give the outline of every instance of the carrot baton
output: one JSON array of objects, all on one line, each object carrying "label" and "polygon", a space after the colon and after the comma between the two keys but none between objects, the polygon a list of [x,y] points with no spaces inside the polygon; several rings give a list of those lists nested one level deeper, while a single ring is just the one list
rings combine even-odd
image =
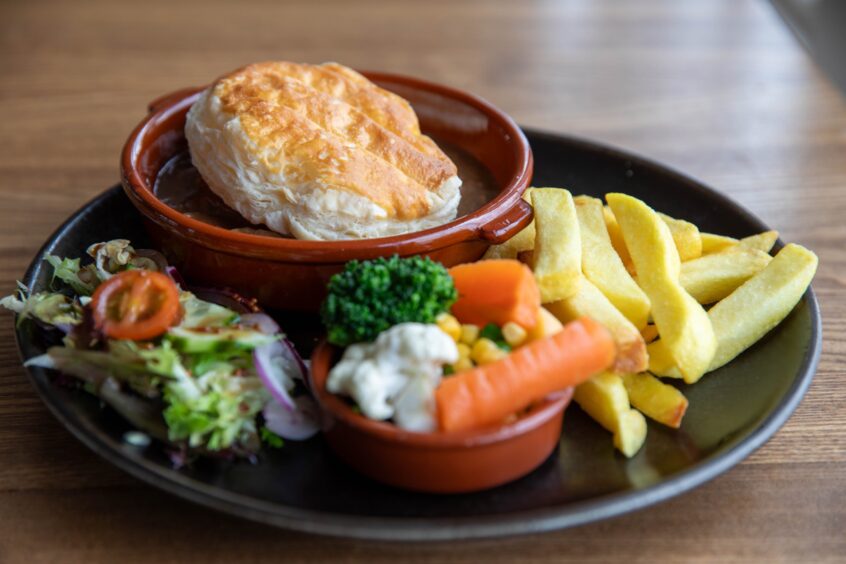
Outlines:
[{"label": "carrot baton", "polygon": [[540,293],[533,274],[525,264],[511,259],[490,259],[471,263],[457,265],[449,270],[459,295],[457,302],[451,308],[452,314],[462,322],[483,326],[489,323],[494,323],[501,326],[509,322],[514,322],[529,330],[535,326],[540,305]]},{"label": "carrot baton", "polygon": [[447,432],[471,429],[502,421],[509,415],[518,412],[553,392],[577,385],[613,364],[616,353],[614,342],[608,330],[599,323],[588,318],[581,318],[566,325],[563,330],[549,337],[520,347],[501,360],[472,369],[444,379],[435,392],[440,429]]}]

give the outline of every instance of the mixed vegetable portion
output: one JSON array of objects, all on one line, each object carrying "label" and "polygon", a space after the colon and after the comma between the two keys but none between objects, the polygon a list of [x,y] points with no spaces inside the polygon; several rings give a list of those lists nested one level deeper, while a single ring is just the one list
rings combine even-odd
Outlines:
[{"label": "mixed vegetable portion", "polygon": [[[372,327],[376,337],[349,345],[327,379],[328,392],[349,396],[364,416],[377,420],[389,420],[402,429],[421,432],[471,430],[507,421],[550,394],[577,385],[613,364],[617,351],[611,335],[602,325],[584,317],[564,326],[541,307],[541,293],[530,268],[514,259],[488,260],[455,266],[447,271],[424,258],[403,259],[395,257],[378,265],[379,280],[397,279],[400,271],[402,283],[382,285],[377,293],[359,293],[355,310],[337,311],[330,321],[342,327],[362,324],[362,320],[380,319],[380,325]],[[384,304],[396,304],[414,294],[430,298],[425,309],[405,309],[394,325],[385,313]],[[375,263],[355,263],[330,283],[330,301],[333,288]],[[441,290],[438,296],[426,291],[435,285]]]},{"label": "mixed vegetable portion", "polygon": [[21,284],[17,294],[0,299],[0,305],[18,314],[18,324],[31,320],[62,335],[61,345],[50,347],[45,354],[28,360],[26,364],[55,369],[71,377],[149,436],[190,452],[219,453],[237,456],[252,456],[262,444],[281,446],[285,439],[302,440],[318,432],[316,408],[303,386],[307,368],[275,322],[252,303],[228,291],[208,289],[188,290],[179,276],[156,251],[134,249],[126,239],[94,244],[87,251],[92,261],[84,266],[79,258],[62,258],[48,254],[43,258],[53,269],[55,291],[32,293]]}]

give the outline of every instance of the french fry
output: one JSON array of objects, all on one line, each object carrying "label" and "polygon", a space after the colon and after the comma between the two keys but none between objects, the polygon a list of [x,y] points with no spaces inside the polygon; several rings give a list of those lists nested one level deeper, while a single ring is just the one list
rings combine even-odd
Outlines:
[{"label": "french fry", "polygon": [[718,336],[716,352],[708,370],[714,370],[726,364],[760,339],[783,320],[800,300],[813,279],[819,260],[814,253],[797,244],[787,244],[766,267],[709,310],[708,315]]},{"label": "french fry", "polygon": [[682,378],[681,374],[675,366],[675,362],[670,351],[660,339],[647,344],[649,371],[653,374],[663,377],[678,378]]},{"label": "french fry", "polygon": [[688,401],[678,389],[657,379],[649,373],[642,372],[635,374],[626,374],[622,376],[623,382],[627,391],[631,405],[653,420],[673,428],[679,428],[683,417],[688,407]]},{"label": "french fry", "polygon": [[603,217],[609,237],[614,248],[630,275],[634,273],[634,267],[632,263],[630,255],[626,246],[618,223],[610,207],[606,205],[603,208]]},{"label": "french fry", "polygon": [[563,325],[555,316],[542,306],[539,311],[538,321],[532,329],[528,331],[527,340],[529,342],[542,339],[548,337],[557,333],[563,329]]},{"label": "french fry", "polygon": [[632,457],[642,446],[645,440],[647,429],[646,422],[642,414],[630,407],[628,395],[621,377],[615,373],[603,372],[576,387],[573,399],[588,415],[613,434],[614,446],[627,457]]},{"label": "french fry", "polygon": [[774,229],[751,236],[743,238],[738,241],[738,246],[744,248],[758,250],[769,254],[779,235]]},{"label": "french fry", "polygon": [[[659,213],[659,217],[665,222],[670,229],[674,244],[679,252],[680,260],[684,261],[699,257],[704,253],[702,238],[696,225],[686,221],[673,218],[665,214]],[[609,206],[604,206],[603,212],[607,230],[613,246],[631,275],[635,273],[635,268],[618,223],[613,211]]]},{"label": "french fry", "polygon": [[611,242],[603,215],[603,203],[598,199],[586,196],[579,196],[574,199],[579,224],[582,249],[582,270],[585,277],[598,288],[619,311],[640,330],[645,327],[649,316],[650,304],[646,295],[629,274]]},{"label": "french fry", "polygon": [[686,221],[673,218],[665,214],[659,212],[658,216],[666,223],[669,228],[680,259],[682,262],[700,257],[702,254],[702,242],[700,236],[699,229],[693,224]]},{"label": "french fry", "polygon": [[567,190],[555,188],[536,188],[530,193],[535,214],[535,247],[532,260],[534,273],[540,290],[542,303],[552,302],[570,297],[578,290],[578,284],[581,277],[581,245],[578,221],[572,197]]},{"label": "french fry", "polygon": [[705,255],[725,250],[737,244],[738,240],[734,238],[705,232],[700,232],[700,238],[702,246],[702,254]]},{"label": "french fry", "polygon": [[712,359],[716,348],[716,339],[708,316],[702,306],[687,293],[679,283],[680,259],[668,227],[651,208],[641,201],[623,194],[613,193],[605,196],[619,224],[626,244],[638,274],[638,283],[650,299],[652,306],[652,315],[661,338],[687,383],[694,383],[704,374]]},{"label": "french fry", "polygon": [[535,229],[534,220],[530,224],[510,239],[498,245],[491,245],[483,256],[482,259],[517,259],[519,253],[525,251],[530,251],[534,248],[535,236]]},{"label": "french fry", "polygon": [[679,281],[686,291],[701,304],[709,304],[717,302],[727,296],[743,283],[765,267],[773,258],[765,252],[738,246],[732,250],[720,253],[705,255],[699,258],[682,263]]},{"label": "french fry", "polygon": [[[759,340],[784,319],[796,305],[810,284],[816,271],[818,260],[814,253],[798,245],[788,243],[766,267],[709,310],[708,315],[717,338],[717,346],[715,354],[708,367],[709,372],[728,363]],[[678,377],[679,373],[662,339],[648,345],[649,357],[649,371],[660,376]]]},{"label": "french fry", "polygon": [[708,233],[701,233],[700,236],[702,243],[702,255],[708,254],[738,250],[739,247],[769,253],[778,238],[778,231],[771,230],[737,240],[739,239]]},{"label": "french fry", "polygon": [[[481,259],[517,259],[519,252],[530,251],[534,248],[535,238],[535,226],[534,219],[531,223],[510,239],[501,244],[495,245],[491,245]],[[534,189],[530,187],[525,190],[521,198],[531,204],[531,191]]]},{"label": "french fry", "polygon": [[649,324],[641,330],[641,334],[646,342],[649,343],[655,340],[658,336],[658,332],[657,327],[653,324]]},{"label": "french fry", "polygon": [[586,278],[581,278],[577,292],[569,298],[548,304],[544,306],[563,324],[585,316],[590,317],[602,324],[611,332],[617,346],[617,354],[613,370],[620,372],[639,372],[645,370],[648,364],[645,341],[636,327]]}]

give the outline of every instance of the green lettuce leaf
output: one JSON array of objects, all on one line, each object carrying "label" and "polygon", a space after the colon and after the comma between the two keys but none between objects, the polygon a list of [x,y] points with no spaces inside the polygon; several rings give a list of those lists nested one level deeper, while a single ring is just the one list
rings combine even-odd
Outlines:
[{"label": "green lettuce leaf", "polygon": [[91,295],[94,291],[99,281],[95,276],[91,276],[89,271],[80,267],[80,259],[61,258],[57,256],[46,253],[43,258],[49,264],[53,267],[53,279],[58,278],[67,284],[78,294],[85,296]]},{"label": "green lettuce leaf", "polygon": [[82,308],[79,303],[72,300],[63,294],[46,292],[29,295],[28,289],[18,282],[19,288],[15,294],[0,299],[0,306],[10,310],[18,314],[18,324],[29,318],[34,318],[45,324],[53,326],[70,326],[78,324],[82,321]]}]

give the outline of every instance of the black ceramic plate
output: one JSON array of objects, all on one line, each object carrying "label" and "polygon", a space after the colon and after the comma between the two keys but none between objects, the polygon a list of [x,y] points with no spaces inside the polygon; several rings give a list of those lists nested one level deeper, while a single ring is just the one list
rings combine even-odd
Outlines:
[{"label": "black ceramic plate", "polygon": [[[662,501],[699,485],[735,465],[770,438],[795,409],[813,377],[821,346],[820,318],[816,300],[811,290],[782,324],[738,359],[683,391],[691,402],[681,430],[672,430],[650,422],[646,445],[629,461],[614,451],[610,436],[575,406],[567,410],[560,447],[538,470],[515,482],[483,493],[443,496],[411,493],[384,486],[353,473],[333,456],[320,437],[261,454],[258,464],[204,459],[187,468],[174,470],[159,444],[141,450],[121,440],[129,425],[87,393],[55,385],[49,372],[35,367],[28,370],[35,388],[59,420],[80,440],[110,462],[150,484],[184,498],[232,514],[296,530],[350,537],[419,540],[485,537],[552,530],[606,518]],[[631,154],[576,139],[540,133],[529,133],[536,164],[534,185],[566,186],[574,193],[601,194],[612,191],[629,192],[669,215],[692,221],[707,231],[740,237],[765,230],[767,226],[730,200],[686,177]],[[83,207],[50,238],[26,274],[25,284],[37,291],[45,288],[51,277],[39,258],[46,251],[63,256],[79,256],[90,243],[123,236],[143,245],[146,239],[139,216],[117,186]],[[24,359],[42,353],[45,347],[44,336],[24,323],[17,336]],[[305,353],[313,346],[313,319],[282,319],[283,328],[312,328],[292,335]]]}]

